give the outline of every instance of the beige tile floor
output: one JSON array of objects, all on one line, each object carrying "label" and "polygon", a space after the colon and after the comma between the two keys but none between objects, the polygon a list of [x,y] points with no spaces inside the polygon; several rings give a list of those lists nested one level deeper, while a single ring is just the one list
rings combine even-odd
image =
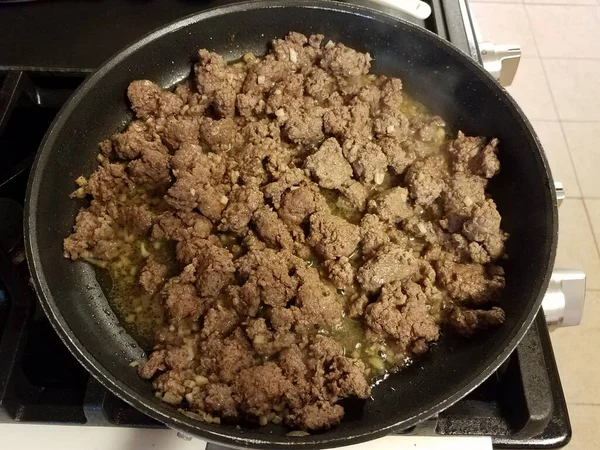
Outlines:
[{"label": "beige tile floor", "polygon": [[507,89],[518,101],[533,124],[546,150],[555,179],[563,181],[568,197],[560,209],[560,227],[557,266],[584,269],[588,276],[588,288],[583,321],[580,327],[560,329],[552,333],[552,338],[573,425],[573,438],[568,450],[600,448],[600,378],[597,374],[600,367],[597,351],[600,341],[600,48],[600,0],[470,0],[470,6],[484,39],[504,44],[518,43],[522,46],[523,56],[514,84]]}]

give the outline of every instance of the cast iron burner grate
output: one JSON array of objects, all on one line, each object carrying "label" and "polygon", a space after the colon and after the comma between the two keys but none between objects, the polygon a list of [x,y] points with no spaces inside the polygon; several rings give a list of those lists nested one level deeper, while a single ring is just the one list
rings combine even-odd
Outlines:
[{"label": "cast iron burner grate", "polygon": [[[4,31],[0,46],[0,422],[69,424],[102,426],[163,427],[111,394],[84,370],[64,346],[48,322],[28,281],[30,277],[23,253],[22,209],[29,171],[41,139],[58,110],[83,79],[107,57],[137,37],[171,20],[224,2],[170,2],[158,0],[144,4],[144,15],[139,14],[140,3],[135,1],[99,0],[92,2],[43,2],[0,4],[0,28]],[[557,448],[568,444],[572,431],[544,316],[542,312],[517,349],[500,369],[471,394],[438,416],[401,433],[420,435],[492,435],[494,448]],[[425,21],[413,21],[444,37],[475,58],[472,27],[464,0],[430,0],[434,14]],[[81,30],[85,30],[85,40],[81,40]]]}]

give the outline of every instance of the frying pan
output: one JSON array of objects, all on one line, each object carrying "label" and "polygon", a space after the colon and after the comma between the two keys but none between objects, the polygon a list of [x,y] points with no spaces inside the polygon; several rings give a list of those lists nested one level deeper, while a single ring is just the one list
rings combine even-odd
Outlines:
[{"label": "frying pan", "polygon": [[[551,174],[540,143],[519,107],[477,63],[434,34],[394,17],[363,7],[327,1],[299,1],[283,0],[238,4],[217,8],[178,21],[147,35],[110,59],[80,87],[56,118],[43,141],[30,177],[26,205],[27,254],[37,294],[53,326],[80,362],[111,391],[147,415],[185,433],[229,446],[263,448],[320,448],[340,446],[373,439],[413,425],[449,407],[484,381],[513,351],[532,322],[542,300],[552,270],[557,242],[557,207]],[[497,136],[500,140],[501,173],[489,186],[503,219],[502,227],[511,234],[507,244],[508,260],[504,263],[507,283],[500,302],[507,314],[506,325],[467,341],[444,336],[430,354],[374,387],[372,398],[365,401],[345,400],[346,416],[339,427],[302,438],[285,436],[287,429],[273,425],[257,428],[207,424],[192,420],[154,397],[148,383],[140,379],[128,363],[144,358],[144,351],[122,327],[111,310],[93,268],[84,262],[73,262],[63,258],[62,239],[70,234],[77,211],[86,202],[69,200],[74,178],[94,171],[99,141],[121,130],[132,117],[124,94],[130,80],[150,79],[167,88],[189,76],[198,48],[206,47],[234,60],[248,51],[264,54],[271,39],[284,36],[292,29],[306,34],[319,33],[362,51],[368,51],[375,57],[372,72],[401,78],[406,90],[433,112],[445,118],[452,129],[474,135]]]}]

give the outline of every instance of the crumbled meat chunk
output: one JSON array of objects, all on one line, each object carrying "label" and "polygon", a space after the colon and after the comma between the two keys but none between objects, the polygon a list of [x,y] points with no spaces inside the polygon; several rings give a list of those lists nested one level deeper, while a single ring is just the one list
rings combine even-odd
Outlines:
[{"label": "crumbled meat chunk", "polygon": [[252,319],[247,321],[246,330],[248,336],[251,340],[254,348],[259,355],[264,356],[272,356],[284,349],[292,345],[296,342],[296,336],[288,330],[274,332],[269,329],[266,323],[266,320],[262,318]]},{"label": "crumbled meat chunk", "polygon": [[355,140],[345,142],[343,148],[344,157],[351,163],[355,174],[357,178],[366,183],[382,184],[387,171],[388,163],[386,156],[378,145],[368,141]]},{"label": "crumbled meat chunk", "polygon": [[128,165],[128,170],[131,180],[137,184],[152,189],[159,188],[168,184],[171,178],[171,174],[169,166],[169,155],[160,151],[148,150],[142,152],[141,157],[131,161]]},{"label": "crumbled meat chunk", "polygon": [[191,193],[197,200],[197,208],[203,215],[212,220],[217,221],[221,218],[221,214],[225,206],[226,202],[223,194],[222,194],[215,188],[211,185],[207,184],[203,184],[195,191],[195,195],[191,191]]},{"label": "crumbled meat chunk", "polygon": [[432,141],[445,135],[444,129],[445,125],[444,121],[438,116],[430,116],[432,117],[418,115],[411,118],[411,124],[415,130],[415,134],[421,141],[428,142]]},{"label": "crumbled meat chunk", "polygon": [[341,321],[343,309],[338,296],[333,289],[318,280],[318,277],[314,276],[302,283],[298,289],[295,304],[292,308],[295,317],[297,321],[296,326],[297,331],[312,329],[335,325]]},{"label": "crumbled meat chunk", "polygon": [[481,137],[468,137],[459,131],[457,139],[453,141],[448,150],[453,157],[452,165],[455,171],[471,173],[482,176],[486,178],[491,178],[499,172],[500,164],[497,155],[497,151],[498,139],[493,139],[486,145],[486,139]]},{"label": "crumbled meat chunk", "polygon": [[303,170],[295,167],[294,169],[288,170],[280,179],[265,186],[263,190],[265,197],[271,201],[275,209],[279,209],[281,202],[282,196],[287,190],[292,188],[307,180]]},{"label": "crumbled meat chunk", "polygon": [[310,69],[317,58],[320,54],[319,44],[317,43],[319,34],[311,36],[312,42],[303,34],[295,32],[291,32],[283,39],[276,39],[272,41],[272,52],[277,59],[285,61],[290,61],[294,67],[298,68],[303,71]]},{"label": "crumbled meat chunk", "polygon": [[344,256],[336,260],[330,260],[326,261],[325,265],[327,272],[329,278],[337,288],[342,289],[353,285],[355,274],[355,270],[350,260],[345,256]]},{"label": "crumbled meat chunk", "polygon": [[350,256],[356,248],[360,240],[360,234],[359,227],[346,221],[342,218],[323,212],[317,212],[310,216],[310,235],[308,241],[309,244],[326,259],[331,259],[343,256]]},{"label": "crumbled meat chunk", "polygon": [[274,330],[283,332],[291,330],[296,320],[294,315],[294,311],[290,308],[276,307],[271,310],[270,319],[271,325],[274,329]]},{"label": "crumbled meat chunk", "polygon": [[188,240],[194,238],[205,239],[209,237],[212,227],[211,221],[199,214],[194,212],[186,212],[180,210],[174,213],[170,212],[162,213],[157,219],[152,229],[152,237],[155,239],[162,239],[180,241]]},{"label": "crumbled meat chunk", "polygon": [[[476,242],[470,242],[467,247],[467,250],[471,259],[473,263],[485,264],[491,261],[490,255],[482,245]],[[502,244],[502,249],[504,248]]]},{"label": "crumbled meat chunk", "polygon": [[203,118],[200,124],[200,137],[213,152],[218,153],[230,151],[240,147],[242,143],[242,137],[239,133],[238,127],[236,123],[233,119],[228,117],[220,120],[215,120],[208,118]]},{"label": "crumbled meat chunk", "polygon": [[440,195],[445,185],[443,177],[444,172],[443,167],[445,163],[443,157],[432,156],[423,160],[413,163],[408,169],[405,176],[405,181],[411,196],[417,204],[423,205],[427,205],[435,201]]},{"label": "crumbled meat chunk", "polygon": [[333,395],[341,397],[354,396],[363,399],[368,398],[371,394],[371,390],[364,376],[365,367],[363,361],[354,360],[344,356],[335,356],[329,368],[329,372],[326,376],[326,384],[328,389]]},{"label": "crumbled meat chunk", "polygon": [[201,117],[205,112],[209,106],[209,101],[208,96],[198,93],[192,80],[188,80],[176,86],[174,92],[184,103],[180,113],[187,116],[194,117]]},{"label": "crumbled meat chunk", "polygon": [[127,228],[141,235],[145,235],[153,225],[156,219],[156,215],[151,211],[147,205],[142,204],[140,205],[125,205],[119,208],[118,209],[118,217],[120,222]]},{"label": "crumbled meat chunk", "polygon": [[186,346],[182,347],[176,348],[167,348],[165,359],[165,363],[168,367],[172,369],[181,370],[189,368],[190,364],[194,360],[194,356],[193,349]]},{"label": "crumbled meat chunk", "polygon": [[291,141],[297,144],[315,144],[322,140],[324,136],[323,131],[323,121],[322,117],[309,113],[298,110],[289,112],[289,117],[285,124],[284,129],[287,136]]},{"label": "crumbled meat chunk", "polygon": [[500,170],[500,163],[497,155],[498,151],[497,147],[498,143],[498,139],[492,139],[485,147],[474,161],[474,172],[488,179],[493,178]]},{"label": "crumbled meat chunk", "polygon": [[338,42],[332,47],[324,49],[322,58],[320,62],[320,66],[335,76],[340,78],[357,77],[367,74],[369,70],[371,58],[368,53],[360,53]]},{"label": "crumbled meat chunk", "polygon": [[504,253],[504,248],[503,243],[506,238],[505,234],[500,229],[501,218],[492,199],[488,199],[480,205],[474,205],[471,218],[464,222],[462,232],[465,237],[472,241],[482,243],[492,258],[497,258]]},{"label": "crumbled meat chunk", "polygon": [[365,312],[366,307],[370,301],[366,295],[362,294],[363,295],[357,295],[349,301],[346,310],[348,317],[357,319],[363,317]]},{"label": "crumbled meat chunk", "polygon": [[469,337],[480,331],[499,326],[505,322],[505,313],[500,307],[494,307],[490,310],[468,309],[455,307],[450,316],[450,324],[461,336]]},{"label": "crumbled meat chunk", "polygon": [[157,291],[162,284],[168,272],[167,267],[153,259],[150,259],[146,264],[140,273],[139,282],[143,289],[147,292],[151,294]]},{"label": "crumbled meat chunk", "polygon": [[408,199],[408,193],[407,189],[400,187],[395,187],[380,194],[369,202],[369,211],[377,215],[381,219],[390,223],[394,224],[413,215],[414,213],[413,209],[407,201]]},{"label": "crumbled meat chunk", "polygon": [[149,358],[145,363],[138,366],[138,372],[141,378],[146,379],[151,379],[158,370],[164,370],[165,366],[164,364],[165,354],[166,354],[165,350],[160,350],[152,352]]},{"label": "crumbled meat chunk", "polygon": [[209,309],[203,319],[203,326],[201,332],[202,336],[209,337],[218,336],[220,337],[228,335],[235,330],[239,322],[239,318],[235,311],[218,305],[217,307]]},{"label": "crumbled meat chunk", "polygon": [[407,138],[410,128],[408,119],[398,111],[391,111],[389,112],[381,112],[373,121],[373,131],[377,138],[382,138],[386,137],[398,140],[403,140]]},{"label": "crumbled meat chunk", "polygon": [[500,268],[493,273],[489,273],[490,270],[480,264],[469,263],[461,264],[446,260],[438,263],[436,269],[440,284],[447,290],[449,295],[458,302],[477,305],[484,304],[497,301],[497,294],[505,287],[505,282],[504,275]]},{"label": "crumbled meat chunk", "polygon": [[110,201],[122,194],[128,194],[132,189],[131,183],[125,171],[125,167],[121,164],[113,163],[109,163],[97,168],[94,173],[90,176],[87,187],[94,199],[104,202]]},{"label": "crumbled meat chunk", "polygon": [[[298,73],[294,73],[274,85],[270,92],[266,101],[267,107],[267,112],[274,114],[279,109],[284,107],[290,111],[294,111],[302,106],[303,88],[304,78],[302,74]],[[284,120],[282,116],[279,120]]]},{"label": "crumbled meat chunk", "polygon": [[296,189],[291,190],[283,195],[278,213],[281,219],[288,225],[299,225],[306,221],[310,215],[316,212],[326,210],[327,206],[326,201],[320,193],[317,187],[313,183],[300,186]]},{"label": "crumbled meat chunk", "polygon": [[217,114],[221,117],[233,117],[235,110],[236,95],[240,92],[246,74],[232,66],[228,66],[222,56],[204,49],[199,51],[200,62],[195,68],[197,88],[200,93],[207,95]]},{"label": "crumbled meat chunk", "polygon": [[199,356],[199,368],[203,373],[210,374],[215,374],[221,382],[229,383],[233,382],[239,372],[253,365],[252,352],[252,348],[244,331],[238,327],[228,337],[224,338],[220,336],[213,336],[201,341],[198,352]]},{"label": "crumbled meat chunk", "polygon": [[[107,149],[114,150],[115,155],[119,158],[124,160],[128,160],[136,158],[144,151],[150,151],[152,150],[166,153],[167,150],[160,140],[155,137],[144,123],[139,121],[134,121],[129,125],[125,131],[114,135],[104,147]],[[108,155],[110,157],[110,151],[105,151]]]},{"label": "crumbled meat chunk", "polygon": [[198,253],[197,262],[196,284],[197,292],[203,297],[214,297],[218,295],[224,287],[232,283],[234,279],[235,268],[233,262],[233,258],[231,254],[227,249],[213,245],[207,245],[204,250]]},{"label": "crumbled meat chunk", "polygon": [[245,280],[244,284],[233,293],[233,304],[239,312],[251,316],[255,316],[260,302],[273,307],[279,306],[284,307],[293,297],[297,290],[298,280],[290,274],[298,264],[302,264],[300,260],[285,253],[269,249],[263,251],[251,252],[236,261],[238,273]]},{"label": "crumbled meat chunk", "polygon": [[309,350],[309,355],[319,362],[324,362],[329,363],[337,356],[342,356],[344,352],[343,346],[334,339],[323,335],[317,335],[311,344]]},{"label": "crumbled meat chunk", "polygon": [[402,145],[404,141],[391,137],[387,137],[387,136],[377,140],[377,143],[387,158],[387,162],[390,167],[393,168],[396,173],[400,175],[404,173],[407,168],[416,160],[416,154]]},{"label": "crumbled meat chunk", "polygon": [[210,383],[206,389],[206,396],[204,399],[204,406],[207,412],[211,414],[223,417],[227,419],[232,419],[237,417],[237,403],[233,397],[233,391],[230,385]]},{"label": "crumbled meat chunk", "polygon": [[303,354],[297,345],[292,345],[281,352],[278,358],[278,362],[284,375],[288,379],[297,383],[298,382],[304,381],[307,371],[306,365],[303,360]]},{"label": "crumbled meat chunk", "polygon": [[193,236],[189,238],[185,238],[177,242],[175,249],[176,251],[176,258],[180,263],[187,264],[195,263],[198,261],[202,261],[205,254],[210,254],[213,246],[221,246],[220,240],[213,235],[211,235],[206,239]]},{"label": "crumbled meat chunk", "polygon": [[165,300],[165,305],[170,315],[175,319],[182,319],[188,317],[197,318],[201,311],[200,300],[193,282],[195,278],[195,269],[193,265],[187,265],[179,276],[172,278],[167,282],[162,291],[162,295]]},{"label": "crumbled meat chunk", "polygon": [[401,106],[403,102],[402,89],[402,83],[400,79],[396,78],[384,78],[382,83],[381,92],[382,90],[381,101],[382,105],[384,109],[389,112],[399,112]]},{"label": "crumbled meat chunk", "polygon": [[174,209],[186,212],[190,212],[195,209],[198,205],[196,194],[200,187],[199,180],[195,178],[192,174],[184,173],[179,176],[175,182],[170,187],[165,196],[165,201]]},{"label": "crumbled meat chunk", "polygon": [[80,258],[88,259],[92,257],[103,260],[111,260],[119,257],[119,243],[114,241],[115,235],[114,221],[108,214],[104,213],[99,215],[93,213],[88,210],[83,209],[78,212],[72,234],[64,240],[64,249],[69,258],[76,260]]},{"label": "crumbled meat chunk", "polygon": [[387,232],[388,228],[388,225],[381,221],[377,215],[371,214],[365,214],[362,219],[360,224],[361,230],[362,251],[366,256],[370,256],[376,252],[380,247],[390,242],[390,238]]},{"label": "crumbled meat chunk", "polygon": [[179,149],[184,143],[197,144],[199,140],[199,122],[197,118],[193,117],[169,117],[159,132],[162,140],[170,149],[175,150]]},{"label": "crumbled meat chunk", "polygon": [[[239,177],[244,185],[261,185],[266,183],[268,179],[268,175],[267,170],[272,171],[277,163],[281,156],[287,154],[286,148],[282,143],[271,138],[264,138],[260,143],[247,145],[239,152],[235,166],[237,171],[239,171]],[[285,174],[294,171],[288,169]]]},{"label": "crumbled meat chunk", "polygon": [[256,92],[250,93],[243,93],[237,94],[236,99],[236,104],[237,110],[242,117],[251,118],[255,116],[259,116],[263,114],[266,105],[263,99],[261,94]]},{"label": "crumbled meat chunk", "polygon": [[210,181],[216,184],[222,180],[226,171],[226,165],[223,157],[211,152],[205,153],[200,145],[188,143],[184,143],[174,154],[171,159],[171,166],[176,177],[183,176],[190,174],[198,180]]},{"label": "crumbled meat chunk", "polygon": [[267,138],[270,138],[276,141],[280,141],[280,129],[277,124],[267,119],[264,118],[256,121],[249,122],[242,127],[241,134],[244,140],[249,143],[257,144]]},{"label": "crumbled meat chunk", "polygon": [[341,148],[335,138],[331,138],[322,143],[318,151],[306,158],[305,166],[321,187],[332,189],[340,188],[352,177],[352,168],[343,156]]},{"label": "crumbled meat chunk", "polygon": [[315,403],[308,404],[294,411],[291,415],[287,417],[286,422],[293,427],[303,427],[312,430],[324,430],[338,425],[341,421],[344,415],[344,409],[339,405],[323,401],[319,401]]},{"label": "crumbled meat chunk", "polygon": [[386,335],[396,340],[401,347],[410,351],[415,345],[421,347],[429,342],[436,341],[439,337],[439,327],[427,309],[427,296],[423,291],[420,286],[412,282],[389,287],[393,292],[392,296],[383,290],[380,300],[367,306],[365,316],[367,325],[377,334]]},{"label": "crumbled meat chunk", "polygon": [[336,87],[336,83],[335,78],[330,75],[324,70],[318,67],[313,67],[307,75],[305,79],[304,87],[307,94],[311,96],[320,102],[324,102],[334,91]]},{"label": "crumbled meat chunk", "polygon": [[231,193],[231,197],[228,201],[226,209],[223,211],[220,224],[219,229],[223,231],[229,231],[240,234],[244,232],[252,218],[253,213],[259,209],[264,204],[264,195],[257,187],[239,187]]},{"label": "crumbled meat chunk", "polygon": [[371,115],[376,115],[380,108],[381,95],[382,95],[380,88],[375,84],[367,84],[366,86],[362,87],[355,97],[352,99],[352,103],[359,103],[366,104],[369,108]]},{"label": "crumbled meat chunk", "polygon": [[323,116],[324,125],[324,129],[326,133],[335,135],[340,141],[344,140],[358,139],[359,143],[363,143],[371,136],[372,121],[369,115],[369,109],[367,105],[359,103],[351,106],[344,106],[342,105],[326,110]]},{"label": "crumbled meat chunk", "polygon": [[136,80],[129,84],[127,92],[132,108],[140,119],[145,119],[151,116],[162,117],[178,113],[183,106],[183,101],[175,94],[167,91],[163,91],[158,85],[148,80]]},{"label": "crumbled meat chunk", "polygon": [[263,240],[269,245],[276,248],[291,249],[293,246],[293,239],[288,229],[278,216],[276,212],[267,207],[263,207],[255,212],[253,216],[253,222],[258,233]]},{"label": "crumbled meat chunk", "polygon": [[239,403],[240,409],[245,412],[258,416],[266,415],[271,409],[273,405],[277,405],[281,400],[287,385],[286,379],[283,375],[279,366],[271,362],[267,362],[262,365],[242,370],[235,380],[234,389],[236,399]]},{"label": "crumbled meat chunk", "polygon": [[401,281],[409,278],[419,270],[419,262],[410,251],[403,248],[397,245],[391,244],[382,248],[358,270],[357,279],[362,288],[368,292],[375,292],[385,284],[394,281]]},{"label": "crumbled meat chunk", "polygon": [[363,212],[366,206],[367,199],[369,194],[367,188],[363,184],[359,182],[354,180],[350,180],[339,189],[339,190],[342,195],[342,199],[354,209],[359,212]]},{"label": "crumbled meat chunk", "polygon": [[485,201],[485,189],[487,181],[483,178],[462,173],[457,173],[450,182],[448,187],[444,193],[444,203],[445,217],[442,221],[443,226],[450,232],[454,233],[461,230],[464,222],[470,217],[475,204],[479,204]]},{"label": "crumbled meat chunk", "polygon": [[276,83],[284,79],[294,72],[294,64],[288,59],[278,59],[270,54],[248,67],[248,71],[243,86],[243,92],[251,96],[259,96],[271,90],[272,86]]}]

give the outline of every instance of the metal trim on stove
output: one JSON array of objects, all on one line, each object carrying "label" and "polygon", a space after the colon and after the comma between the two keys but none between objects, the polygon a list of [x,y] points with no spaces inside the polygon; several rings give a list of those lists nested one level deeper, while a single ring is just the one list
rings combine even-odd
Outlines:
[{"label": "metal trim on stove", "polygon": [[478,41],[475,34],[475,30],[473,26],[473,21],[468,4],[466,0],[458,0],[458,3],[462,20],[464,25],[469,53],[474,59],[481,61],[481,55],[479,50]]}]

